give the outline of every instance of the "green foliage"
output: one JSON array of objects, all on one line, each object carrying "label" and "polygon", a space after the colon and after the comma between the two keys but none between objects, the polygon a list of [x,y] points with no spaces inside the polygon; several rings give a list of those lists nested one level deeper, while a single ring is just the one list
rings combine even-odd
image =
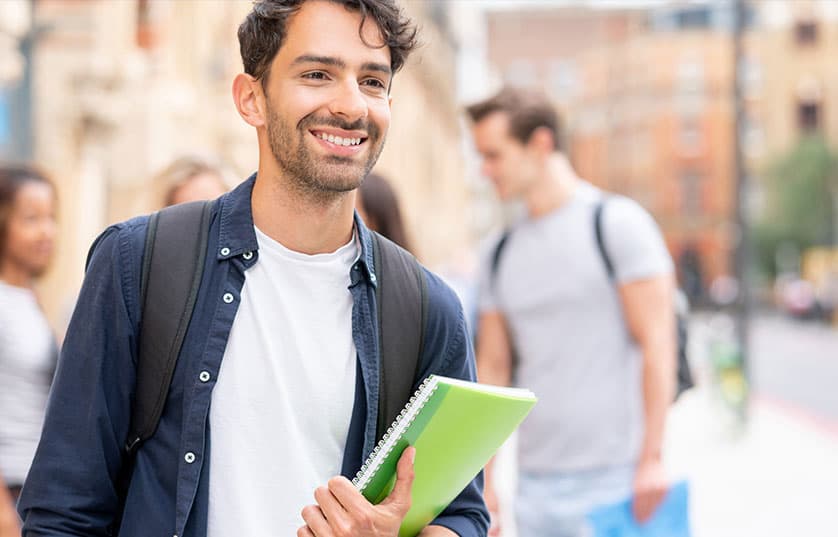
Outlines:
[{"label": "green foliage", "polygon": [[763,219],[755,229],[754,237],[759,264],[766,273],[774,275],[774,261],[777,248],[783,243],[793,245],[800,251],[815,245],[834,244],[836,239],[835,232],[836,215],[833,197],[838,195],[838,156],[829,147],[823,138],[816,136],[809,136],[801,139],[790,152],[773,162],[767,171],[767,204]]}]

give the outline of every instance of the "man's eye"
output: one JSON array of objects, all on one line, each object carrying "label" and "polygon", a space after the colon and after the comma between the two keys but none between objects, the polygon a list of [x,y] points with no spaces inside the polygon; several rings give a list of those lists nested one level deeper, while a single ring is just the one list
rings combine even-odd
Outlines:
[{"label": "man's eye", "polygon": [[309,72],[311,73],[306,73],[302,75],[304,79],[305,78],[315,80],[325,80],[327,77],[325,73],[321,72]]},{"label": "man's eye", "polygon": [[375,88],[384,89],[386,88],[386,86],[382,81],[377,79],[372,78],[370,79],[365,79],[362,83],[363,85]]}]

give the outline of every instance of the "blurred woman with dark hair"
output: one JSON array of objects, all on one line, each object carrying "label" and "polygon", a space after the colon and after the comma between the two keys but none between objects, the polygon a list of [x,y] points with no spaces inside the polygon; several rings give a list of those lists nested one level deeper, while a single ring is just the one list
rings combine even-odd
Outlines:
[{"label": "blurred woman with dark hair", "polygon": [[371,172],[363,181],[359,189],[359,194],[356,198],[356,207],[363,220],[368,227],[394,242],[406,250],[411,251],[401,213],[397,195],[388,181],[384,177]]},{"label": "blurred woman with dark hair", "polygon": [[56,193],[53,185],[43,173],[33,167],[22,165],[0,165],[0,537],[20,536],[19,518],[13,507],[36,451],[57,354],[56,341],[35,293],[35,282],[46,270],[53,254],[56,231]]}]

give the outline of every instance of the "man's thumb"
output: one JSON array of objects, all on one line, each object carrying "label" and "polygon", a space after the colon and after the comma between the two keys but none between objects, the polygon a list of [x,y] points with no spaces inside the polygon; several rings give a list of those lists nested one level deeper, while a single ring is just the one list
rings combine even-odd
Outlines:
[{"label": "man's thumb", "polygon": [[414,479],[414,463],[416,451],[414,447],[410,446],[405,449],[400,458],[397,467],[396,481],[393,489],[384,502],[384,503],[397,506],[406,513],[409,509],[411,502],[411,490]]}]

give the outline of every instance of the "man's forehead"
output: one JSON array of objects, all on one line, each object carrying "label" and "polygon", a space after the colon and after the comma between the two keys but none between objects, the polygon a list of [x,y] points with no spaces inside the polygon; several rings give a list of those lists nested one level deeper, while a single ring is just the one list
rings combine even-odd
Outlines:
[{"label": "man's forehead", "polygon": [[313,41],[324,47],[332,44],[339,48],[344,48],[350,44],[361,46],[380,56],[386,56],[389,64],[390,51],[386,44],[382,32],[375,19],[369,16],[364,17],[360,11],[329,0],[308,0],[288,20],[286,37],[282,46],[301,40]]},{"label": "man's forehead", "polygon": [[485,116],[475,123],[475,131],[481,133],[494,136],[503,135],[508,135],[510,123],[509,114],[503,111],[494,111]]}]

